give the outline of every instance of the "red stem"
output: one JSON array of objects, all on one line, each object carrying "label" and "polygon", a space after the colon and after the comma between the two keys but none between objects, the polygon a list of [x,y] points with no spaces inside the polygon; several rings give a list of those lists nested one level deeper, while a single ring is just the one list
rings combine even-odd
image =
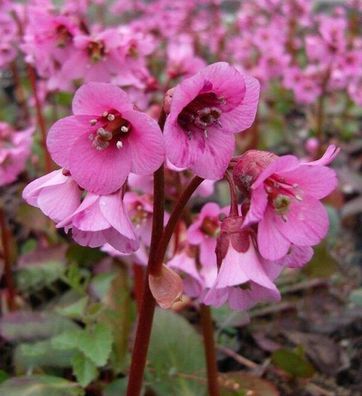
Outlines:
[{"label": "red stem", "polygon": [[213,326],[211,312],[210,307],[209,307],[201,303],[200,308],[201,320],[203,336],[207,369],[208,384],[209,396],[220,396],[219,386],[218,381],[218,371],[216,361],[216,356],[214,339]]},{"label": "red stem", "polygon": [[42,111],[42,107],[37,88],[36,75],[34,68],[30,65],[27,66],[28,74],[31,85],[33,96],[35,100],[35,104],[37,121],[41,134],[41,142],[43,150],[45,165],[45,170],[48,174],[52,169],[52,162],[51,158],[47,149],[46,140],[46,126]]},{"label": "red stem", "polygon": [[15,296],[16,296],[14,280],[12,274],[10,252],[10,236],[9,231],[7,227],[5,216],[2,208],[0,208],[0,220],[1,236],[3,252],[4,265],[5,279],[7,288],[8,298],[8,303],[10,311],[16,310]]},{"label": "red stem", "polygon": [[162,269],[162,265],[169,242],[181,216],[184,208],[194,192],[204,179],[197,176],[195,176],[190,182],[179,198],[173,210],[167,223],[159,243],[157,251],[155,257],[155,262],[152,269],[151,273],[156,276],[159,275]]},{"label": "red stem", "polygon": [[[135,340],[133,349],[127,391],[127,396],[139,396],[141,391],[146,360],[150,339],[155,307],[155,300],[150,290],[148,280],[151,268],[154,264],[154,258],[157,247],[163,231],[164,211],[164,166],[162,165],[154,174],[154,186],[153,219],[151,240],[149,257],[146,275],[144,279],[144,289],[142,301],[139,313],[139,317],[136,332]],[[166,114],[162,111],[159,123],[162,130],[166,119]]]},{"label": "red stem", "polygon": [[143,268],[142,266],[137,264],[133,264],[134,286],[134,294],[137,306],[138,311],[139,313],[142,305],[142,304],[144,277],[145,273]]}]

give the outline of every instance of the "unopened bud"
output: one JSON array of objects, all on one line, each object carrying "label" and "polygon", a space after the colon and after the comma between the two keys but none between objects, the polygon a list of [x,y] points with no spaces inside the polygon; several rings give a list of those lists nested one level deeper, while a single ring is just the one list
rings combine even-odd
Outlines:
[{"label": "unopened bud", "polygon": [[270,152],[257,150],[249,150],[239,157],[238,161],[234,167],[233,172],[233,176],[235,183],[240,190],[244,193],[248,193],[252,185],[260,174],[268,165],[274,161],[277,157],[276,155]]}]

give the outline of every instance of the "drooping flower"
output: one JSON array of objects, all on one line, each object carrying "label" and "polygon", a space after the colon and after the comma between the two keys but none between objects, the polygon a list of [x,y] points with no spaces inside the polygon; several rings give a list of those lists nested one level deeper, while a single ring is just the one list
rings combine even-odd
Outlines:
[{"label": "drooping flower", "polygon": [[52,126],[48,134],[47,141],[48,148],[53,160],[61,166],[69,170],[72,176],[79,185],[90,192],[104,195],[117,191],[123,184],[131,171],[139,175],[148,175],[157,170],[164,160],[164,150],[162,134],[158,125],[151,117],[134,109],[126,93],[120,88],[104,83],[88,83],[79,88],[75,94],[72,105],[74,115],[59,120]]},{"label": "drooping flower", "polygon": [[170,113],[167,118],[164,131],[165,139],[166,154],[171,163],[180,168],[189,168],[199,176],[209,179],[220,179],[223,175],[232,156],[234,149],[234,134],[249,128],[254,120],[258,102],[259,92],[259,84],[257,80],[247,75],[243,75],[233,67],[223,61],[206,67],[192,77],[185,80],[174,89],[170,109]]},{"label": "drooping flower", "polygon": [[42,212],[56,222],[60,222],[61,221],[73,213],[79,206],[81,202],[81,190],[69,174],[61,169],[59,169],[43,176],[33,181],[24,188],[23,197],[26,202],[31,205],[40,208]]},{"label": "drooping flower", "polygon": [[107,243],[122,253],[131,253],[137,250],[139,246],[139,242],[134,232],[133,227],[126,211],[121,197],[119,192],[113,194],[101,196],[90,193],[88,193],[81,204],[75,212],[57,224],[57,228],[64,227],[66,231],[72,230],[72,236],[75,241],[82,246],[97,247],[103,246]]},{"label": "drooping flower", "polygon": [[[311,162],[300,161],[297,157],[290,155],[279,157],[255,150],[246,153],[241,157],[240,164],[234,168],[234,177],[237,183],[242,184],[244,189],[248,190],[250,197],[250,204],[246,211],[244,227],[254,223],[258,223],[258,231],[257,238],[259,250],[263,257],[270,260],[277,260],[287,255],[288,251],[292,245],[301,246],[313,246],[319,243],[326,234],[328,229],[328,215],[320,200],[332,192],[336,186],[337,182],[335,171],[326,166],[335,158],[339,150],[331,144],[321,159]],[[248,172],[253,163],[259,163],[258,172]],[[268,158],[268,161],[260,161],[260,158]],[[243,163],[249,163],[244,168]]]},{"label": "drooping flower", "polygon": [[216,253],[218,260],[219,271],[214,285],[204,297],[204,303],[219,307],[227,302],[232,309],[239,310],[245,310],[262,301],[278,301],[280,298],[280,294],[273,281],[279,274],[283,267],[267,261],[261,257],[255,245],[255,242],[249,229],[240,229],[243,222],[242,217],[236,216],[231,216],[224,219],[221,228],[222,230],[218,242]]}]

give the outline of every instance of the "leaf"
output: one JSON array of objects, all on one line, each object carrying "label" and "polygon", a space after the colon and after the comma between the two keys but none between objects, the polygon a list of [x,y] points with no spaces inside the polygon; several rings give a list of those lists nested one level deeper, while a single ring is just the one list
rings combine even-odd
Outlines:
[{"label": "leaf", "polygon": [[325,241],[319,245],[315,248],[313,256],[311,260],[301,271],[310,277],[315,277],[319,278],[323,277],[328,278],[334,273],[335,273],[338,267],[338,263],[330,254],[329,250]]},{"label": "leaf", "polygon": [[200,337],[195,330],[185,319],[171,311],[157,310],[156,311],[149,352],[148,357],[147,376],[153,389],[161,395],[172,395],[181,394],[184,396],[195,396],[204,394],[206,380],[205,379],[205,365],[202,342]]},{"label": "leaf", "polygon": [[26,293],[31,291],[38,290],[50,285],[63,276],[65,269],[65,249],[61,246],[55,246],[57,247],[38,249],[27,253],[20,257],[16,271],[16,283],[19,290]]},{"label": "leaf", "polygon": [[67,260],[71,263],[76,263],[81,266],[91,266],[95,264],[103,258],[106,257],[106,254],[97,249],[86,247],[74,244],[69,247],[66,256]]},{"label": "leaf", "polygon": [[0,336],[11,342],[16,342],[38,340],[48,338],[56,335],[68,330],[75,329],[79,327],[73,322],[56,314],[50,313],[45,313],[26,311],[19,311],[6,314],[0,319]]},{"label": "leaf", "polygon": [[105,324],[101,323],[97,323],[93,328],[84,330],[81,336],[78,340],[78,347],[88,358],[92,360],[94,364],[98,367],[104,366],[106,364],[111,352],[113,340],[112,334],[110,328]]},{"label": "leaf", "polygon": [[76,377],[78,382],[80,383],[82,387],[86,387],[90,383],[98,376],[98,371],[96,367],[93,362],[89,359],[82,353],[77,353],[72,360],[72,365],[73,371]]},{"label": "leaf", "polygon": [[5,372],[6,371],[0,370],[0,384],[4,382],[4,381],[8,379],[9,375]]},{"label": "leaf", "polygon": [[104,366],[106,364],[110,354],[113,341],[112,333],[109,327],[103,323],[99,323],[81,330],[70,330],[52,339],[52,344],[55,348],[62,349],[66,349],[75,348],[82,352],[98,367]]},{"label": "leaf", "polygon": [[84,392],[78,384],[56,377],[43,375],[35,375],[33,376],[23,376],[9,379],[0,385],[0,395],[13,396],[83,396]]},{"label": "leaf", "polygon": [[21,344],[16,347],[14,354],[14,362],[17,373],[41,367],[58,367],[62,368],[71,366],[71,360],[75,352],[76,352],[74,348],[70,348],[59,350],[54,347],[51,340],[47,340],[34,343]]},{"label": "leaf", "polygon": [[279,396],[279,392],[275,386],[270,382],[253,375],[243,372],[231,372],[220,375],[220,388],[221,396],[245,396],[249,394],[252,394],[256,396]]},{"label": "leaf", "polygon": [[83,318],[88,302],[88,297],[86,296],[71,304],[63,307],[58,307],[56,310],[60,315],[65,316],[72,319],[79,319]]},{"label": "leaf", "polygon": [[114,349],[111,357],[112,367],[117,371],[121,371],[125,366],[128,353],[128,344],[132,323],[135,318],[133,302],[130,294],[128,276],[128,272],[126,268],[120,268],[116,276],[113,280],[107,293],[103,300],[105,308],[100,316],[100,320],[109,326],[113,334],[114,344]]},{"label": "leaf", "polygon": [[95,276],[93,278],[90,284],[90,290],[92,294],[92,295],[101,300],[105,297],[109,290],[114,279],[117,275],[115,272],[111,272],[107,273],[102,273]]},{"label": "leaf", "polygon": [[312,364],[302,356],[300,352],[296,352],[286,349],[282,348],[272,353],[272,363],[278,367],[282,369],[291,375],[295,377],[306,378],[313,376],[315,370]]},{"label": "leaf", "polygon": [[359,306],[362,306],[362,287],[357,289],[353,291],[352,291],[349,297],[350,301]]},{"label": "leaf", "polygon": [[126,394],[127,386],[127,378],[121,378],[116,380],[110,384],[106,386],[103,392],[103,396],[117,396],[124,395]]}]

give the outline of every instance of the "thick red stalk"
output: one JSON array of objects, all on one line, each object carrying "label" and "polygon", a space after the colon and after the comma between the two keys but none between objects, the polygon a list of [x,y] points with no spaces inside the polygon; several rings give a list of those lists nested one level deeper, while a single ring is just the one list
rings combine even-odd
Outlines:
[{"label": "thick red stalk", "polygon": [[203,304],[200,304],[201,321],[203,337],[207,370],[208,386],[209,396],[220,396],[219,386],[218,381],[218,372],[216,360],[216,356],[214,338],[213,325],[211,312],[210,307]]},{"label": "thick red stalk", "polygon": [[2,208],[0,208],[0,219],[1,237],[3,253],[5,280],[7,288],[7,298],[10,311],[15,310],[16,306],[15,299],[16,294],[15,290],[15,286],[12,274],[11,264],[10,249],[10,243],[9,230],[7,226],[5,216]]}]

